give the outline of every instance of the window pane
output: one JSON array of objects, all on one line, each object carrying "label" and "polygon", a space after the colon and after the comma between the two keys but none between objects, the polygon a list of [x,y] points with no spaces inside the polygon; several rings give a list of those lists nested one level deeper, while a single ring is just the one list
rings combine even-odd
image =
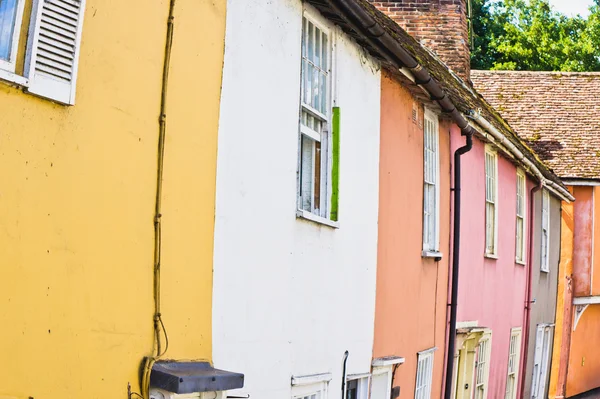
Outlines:
[{"label": "window pane", "polygon": [[313,194],[314,176],[313,172],[314,158],[314,152],[315,142],[302,134],[301,139],[301,164],[300,168],[301,180],[300,185],[301,207],[304,210],[312,212],[313,200]]},{"label": "window pane", "polygon": [[8,61],[10,60],[13,34],[15,27],[15,22],[18,0],[0,0],[0,59]]}]

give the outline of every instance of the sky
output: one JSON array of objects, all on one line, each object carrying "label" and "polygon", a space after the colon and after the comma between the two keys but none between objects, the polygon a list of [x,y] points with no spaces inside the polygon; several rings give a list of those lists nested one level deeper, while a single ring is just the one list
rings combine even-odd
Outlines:
[{"label": "sky", "polygon": [[549,0],[550,3],[554,8],[557,11],[570,16],[574,16],[578,14],[582,15],[583,17],[587,17],[589,13],[588,11],[588,7],[593,4],[593,0]]}]

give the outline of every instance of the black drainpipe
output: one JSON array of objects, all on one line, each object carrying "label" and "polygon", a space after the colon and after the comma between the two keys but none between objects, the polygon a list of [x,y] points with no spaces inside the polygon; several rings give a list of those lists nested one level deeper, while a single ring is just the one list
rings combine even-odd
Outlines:
[{"label": "black drainpipe", "polygon": [[343,366],[342,379],[341,389],[342,393],[341,395],[342,399],[345,399],[344,395],[345,393],[346,379],[346,372],[347,362],[349,354],[348,350],[346,350],[344,354]]},{"label": "black drainpipe", "polygon": [[459,269],[460,229],[461,213],[461,156],[471,150],[472,146],[472,134],[466,134],[466,144],[455,151],[454,156],[454,204],[453,237],[453,247],[451,285],[450,317],[449,326],[449,335],[447,357],[445,387],[445,399],[451,399],[452,391],[454,360],[456,334],[457,312],[458,281]]}]

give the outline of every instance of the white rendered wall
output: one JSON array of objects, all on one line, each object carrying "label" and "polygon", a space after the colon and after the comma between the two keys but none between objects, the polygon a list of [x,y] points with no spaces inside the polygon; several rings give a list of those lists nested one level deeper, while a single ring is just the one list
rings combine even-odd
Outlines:
[{"label": "white rendered wall", "polygon": [[348,374],[369,372],[373,345],[377,242],[380,97],[379,65],[337,27],[332,31],[336,38],[336,104],[341,110],[339,229],[296,218],[296,184],[300,88],[301,30],[303,6],[301,0],[229,0],[218,150],[213,303],[213,359],[216,366],[246,374],[245,387],[237,392],[258,399],[285,399],[291,396],[290,377],[329,372],[334,376],[329,386],[329,399],[340,398],[343,351],[349,350]]}]

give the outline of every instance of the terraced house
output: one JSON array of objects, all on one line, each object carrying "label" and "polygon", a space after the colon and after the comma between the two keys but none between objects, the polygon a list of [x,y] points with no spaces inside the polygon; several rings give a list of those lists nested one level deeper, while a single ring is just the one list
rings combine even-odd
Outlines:
[{"label": "terraced house", "polygon": [[[600,387],[600,369],[595,342],[600,332],[599,302],[600,288],[596,255],[597,245],[598,180],[600,176],[600,164],[598,160],[600,120],[598,114],[600,106],[595,98],[584,95],[600,88],[600,75],[595,73],[507,72],[477,71],[472,74],[475,85],[530,144],[564,182],[578,200],[573,204],[563,204],[561,260],[558,278],[558,298],[556,310],[556,329],[552,353],[538,347],[541,340],[546,345],[544,335],[553,310],[544,305],[532,305],[539,317],[532,317],[525,390],[526,397],[542,397],[540,393],[552,398],[570,397]],[[534,279],[532,299],[553,292],[554,287],[549,287],[541,280]],[[552,358],[552,372],[540,376],[537,370],[539,361]]]},{"label": "terraced house", "polygon": [[[0,369],[0,396],[4,398],[133,398],[138,393],[148,397],[150,370],[162,369],[162,376],[173,376],[172,368],[161,359],[205,359],[194,365],[188,387],[197,390],[202,374],[196,370],[211,371],[211,287],[217,130],[225,28],[225,1],[180,1],[175,7],[165,0],[151,6],[142,1],[109,2],[94,0],[1,0],[0,5],[0,243],[0,320],[3,325],[0,348],[4,361]],[[241,375],[236,374],[227,382],[209,386],[211,391],[242,385]],[[153,376],[153,388],[166,387],[158,372]],[[175,393],[186,389],[170,386]],[[170,71],[168,86],[164,71]]]}]

